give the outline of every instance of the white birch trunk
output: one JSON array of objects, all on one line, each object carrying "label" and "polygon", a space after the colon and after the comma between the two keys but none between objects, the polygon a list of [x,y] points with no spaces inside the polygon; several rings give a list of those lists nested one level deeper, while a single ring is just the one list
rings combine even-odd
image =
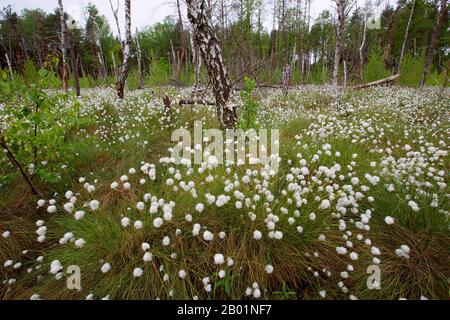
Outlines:
[{"label": "white birch trunk", "polygon": [[128,76],[131,54],[131,0],[125,0],[125,39],[123,47],[123,60],[121,65],[120,70],[119,76],[116,85],[116,90],[119,98],[123,100],[124,94],[124,89],[126,80]]},{"label": "white birch trunk", "polygon": [[200,51],[211,81],[216,102],[216,108],[218,120],[222,129],[235,127],[237,116],[236,109],[227,105],[230,97],[232,88],[222,55],[222,51],[220,47],[219,42],[215,34],[213,24],[211,20],[208,16],[209,10],[205,0],[186,0],[188,11],[188,17],[195,34],[195,41]]},{"label": "white birch trunk", "polygon": [[409,31],[411,26],[413,15],[414,15],[416,0],[413,0],[409,18],[407,25],[407,27],[405,31],[404,38],[403,42],[397,71],[399,72],[401,70],[402,60],[403,60],[409,35]]},{"label": "white birch trunk", "polygon": [[60,42],[61,47],[62,59],[62,80],[63,90],[66,91],[68,90],[68,82],[67,65],[66,48],[65,39],[65,35],[66,25],[64,11],[62,0],[58,0],[60,18],[61,38],[60,36],[61,44]]},{"label": "white birch trunk", "polygon": [[11,62],[7,53],[5,53],[5,56],[7,63],[9,71],[10,79],[12,81],[14,80],[13,71]]}]

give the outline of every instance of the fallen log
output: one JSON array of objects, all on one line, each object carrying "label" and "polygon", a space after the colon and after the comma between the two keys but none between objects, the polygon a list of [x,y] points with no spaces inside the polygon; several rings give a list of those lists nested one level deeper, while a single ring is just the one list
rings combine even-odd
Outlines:
[{"label": "fallen log", "polygon": [[391,83],[393,82],[400,77],[400,74],[396,74],[387,78],[379,80],[365,84],[356,85],[351,88],[355,89],[363,89],[378,86]]},{"label": "fallen log", "polygon": [[178,104],[181,106],[182,105],[192,105],[196,104],[203,105],[207,105],[212,106],[217,104],[214,102],[201,99],[195,99],[191,100],[185,99],[181,99]]}]

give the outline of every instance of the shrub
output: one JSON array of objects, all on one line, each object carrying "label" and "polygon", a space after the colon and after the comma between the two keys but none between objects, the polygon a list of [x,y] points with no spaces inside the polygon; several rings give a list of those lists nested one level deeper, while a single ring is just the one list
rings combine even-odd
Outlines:
[{"label": "shrub", "polygon": [[390,72],[385,69],[384,65],[383,56],[378,48],[371,52],[368,62],[366,65],[364,75],[364,82],[368,83],[371,82],[386,78],[390,75]]},{"label": "shrub", "polygon": [[256,82],[252,79],[248,77],[244,77],[244,87],[240,94],[242,100],[244,104],[242,110],[243,110],[239,117],[238,127],[245,130],[252,129],[250,128],[256,129],[258,125],[257,122],[257,109],[258,105],[256,101],[253,99],[252,94],[256,86]]},{"label": "shrub", "polygon": [[403,59],[400,71],[401,75],[397,83],[400,85],[414,87],[418,87],[420,82],[424,66],[424,57],[416,57],[416,58],[409,54],[406,54]]}]

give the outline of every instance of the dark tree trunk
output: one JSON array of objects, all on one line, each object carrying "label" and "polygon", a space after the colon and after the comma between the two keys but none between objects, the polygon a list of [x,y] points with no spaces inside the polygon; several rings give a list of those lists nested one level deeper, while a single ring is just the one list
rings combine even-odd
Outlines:
[{"label": "dark tree trunk", "polygon": [[447,17],[447,12],[446,8],[447,4],[447,0],[440,0],[440,7],[439,12],[437,16],[437,21],[435,27],[432,32],[430,42],[428,48],[423,72],[420,84],[421,89],[425,85],[426,79],[429,73],[431,65],[432,65],[436,49],[436,46],[439,40],[440,34],[445,21]]},{"label": "dark tree trunk", "polygon": [[188,18],[194,31],[195,41],[200,51],[213,87],[213,92],[215,96],[217,114],[218,120],[222,129],[235,127],[237,116],[236,109],[227,105],[231,92],[232,87],[226,69],[218,39],[215,34],[212,22],[208,16],[208,8],[205,0],[186,0],[188,8]]},{"label": "dark tree trunk", "polygon": [[399,6],[398,4],[396,9],[389,17],[386,35],[384,43],[385,43],[384,55],[385,61],[385,65],[386,69],[391,69],[393,66],[392,48],[393,44],[393,35],[395,28],[395,21],[397,16],[400,9],[400,4]]}]

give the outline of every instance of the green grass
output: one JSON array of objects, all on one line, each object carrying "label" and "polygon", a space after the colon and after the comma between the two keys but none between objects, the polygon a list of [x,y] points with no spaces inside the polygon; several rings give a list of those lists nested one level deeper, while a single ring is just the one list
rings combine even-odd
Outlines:
[{"label": "green grass", "polygon": [[[332,98],[323,92],[292,92],[286,97],[276,93],[260,93],[260,125],[280,129],[282,162],[278,174],[269,181],[267,188],[275,197],[269,208],[281,218],[275,229],[283,232],[283,240],[268,239],[265,221],[267,212],[262,200],[252,208],[235,209],[234,199],[222,207],[206,206],[202,213],[195,212],[196,202],[206,203],[205,194],[225,194],[223,181],[232,180],[235,172],[240,179],[249,165],[242,168],[232,167],[232,174],[228,176],[223,165],[201,174],[195,173],[189,176],[181,165],[172,167],[181,172],[183,181],[194,181],[198,198],[185,191],[176,192],[164,182],[171,176],[168,165],[159,164],[159,157],[169,156],[170,136],[174,128],[185,126],[191,129],[194,120],[204,119],[203,129],[216,127],[215,109],[202,106],[191,107],[176,107],[170,121],[166,121],[160,98],[167,91],[172,97],[180,93],[172,88],[156,88],[154,92],[130,97],[121,105],[103,98],[98,107],[88,110],[85,116],[95,118],[95,125],[83,127],[66,138],[77,144],[76,154],[61,182],[50,186],[42,185],[48,199],[58,192],[58,213],[51,215],[34,209],[36,199],[30,197],[17,179],[13,184],[1,187],[0,212],[12,211],[0,224],[0,230],[10,230],[13,236],[0,242],[0,263],[8,258],[24,261],[20,270],[2,269],[2,279],[17,278],[15,285],[0,287],[0,296],[5,299],[27,299],[36,292],[46,299],[83,299],[92,292],[97,300],[107,295],[114,299],[192,299],[195,295],[202,299],[245,299],[245,289],[257,281],[265,299],[320,299],[319,291],[326,290],[328,299],[347,299],[349,294],[365,299],[432,298],[447,299],[450,255],[450,235],[448,218],[438,210],[449,210],[447,200],[448,189],[430,188],[428,192],[438,194],[440,200],[438,208],[431,207],[429,197],[419,195],[412,186],[407,191],[404,183],[384,175],[375,187],[363,178],[364,174],[376,175],[386,154],[367,151],[378,146],[391,147],[396,157],[404,156],[403,145],[412,144],[421,136],[438,143],[423,126],[413,130],[403,111],[380,104],[364,107],[359,92],[348,92],[344,100],[358,108],[350,115],[333,114],[331,108]],[[327,198],[327,192],[320,187],[339,181],[322,177],[319,182],[307,176],[303,185],[312,191],[301,196],[308,202],[299,208],[282,191],[288,189],[286,178],[292,166],[298,165],[298,153],[308,161],[307,167],[312,174],[322,166],[331,167],[338,163],[345,180],[342,184],[351,184],[349,174],[356,172],[361,183],[371,188],[358,203],[358,213],[347,212],[342,217],[352,232],[353,250],[359,253],[358,261],[350,261],[336,252],[336,246],[346,245],[333,207],[321,209],[316,197]],[[175,203],[173,220],[156,229],[151,225],[156,215],[136,211],[136,202],[142,201],[145,192]],[[366,290],[366,268],[373,262],[369,247],[354,237],[360,232],[381,250],[382,290]],[[78,265],[81,269],[82,288],[80,292],[66,289],[65,278],[58,281],[49,272],[51,260],[59,260],[65,269],[70,265]],[[63,211],[61,198],[67,189],[80,193],[75,209],[82,209],[85,202],[96,199],[101,203],[100,210],[93,212],[87,209],[85,217],[79,221]],[[354,131],[332,132],[326,129],[323,136],[306,134],[323,114],[334,118],[327,121]],[[211,244],[192,234],[192,224],[184,219],[187,212],[216,236]],[[141,161],[156,164],[158,179],[139,185]],[[45,220],[48,231],[44,244],[36,243],[33,223],[39,218]],[[367,209],[372,211],[370,231],[362,232],[353,225]],[[87,242],[83,248],[76,248],[72,242],[61,246],[58,240],[68,231]],[[129,175],[132,190],[110,190],[110,184],[124,174]],[[123,216],[143,222],[143,229],[125,228],[119,224]],[[408,243],[412,253],[410,260],[398,258],[394,252],[400,245]],[[234,259],[234,265],[215,266],[213,259],[215,252]],[[77,180],[83,176],[91,183],[98,178],[95,192],[89,195]],[[150,242],[153,262],[143,262],[142,242]],[[238,189],[250,198],[255,194],[255,182],[242,186]],[[376,132],[360,131],[359,123],[376,118],[371,125]],[[421,210],[414,213],[405,200],[407,195],[414,197]],[[340,276],[350,262],[355,267],[349,279],[343,280]],[[211,293],[205,293],[201,279],[210,276],[212,287]],[[264,238],[256,242],[252,237],[256,229],[264,232]],[[292,226],[287,222],[297,208],[301,212]],[[133,278],[134,267],[144,268],[142,278]],[[105,275],[99,270],[106,261],[113,267]],[[34,258],[44,254],[45,260],[38,270]],[[387,226],[383,218],[388,215],[394,217],[396,224]],[[171,245],[165,248],[161,241],[165,235],[170,235]],[[269,275],[264,270],[267,263],[274,266],[275,272]],[[344,281],[349,293],[342,293],[337,284]],[[331,155],[325,155],[322,145],[331,144]],[[181,280],[177,274],[180,269],[186,269],[187,277]],[[385,184],[395,184],[395,192],[387,192]],[[20,257],[20,250],[31,250],[26,259]],[[289,120],[279,122],[278,115],[289,114]],[[4,192],[24,189],[20,203],[16,192]],[[423,113],[432,119],[434,111],[432,107]],[[449,164],[447,160],[434,166],[445,169]],[[323,152],[317,162],[310,161],[319,151]],[[215,180],[208,184],[204,179],[211,173]],[[219,279],[218,272],[222,269],[227,273],[224,279]],[[134,176],[127,173],[131,166],[138,171]],[[255,222],[249,219],[248,212],[256,213]],[[218,239],[220,231],[226,231],[225,240]],[[159,109],[144,108],[160,103]],[[318,217],[312,222],[309,217],[313,212]],[[304,230],[301,235],[295,228],[300,225]],[[289,215],[281,214],[282,208],[288,209]],[[170,281],[163,281],[164,274],[169,274]],[[374,196],[375,202],[368,202],[368,196]],[[11,211],[14,201],[19,207]],[[299,134],[301,145],[295,145]],[[181,235],[175,236],[176,229],[181,230]],[[357,163],[351,168],[347,167],[353,161]],[[443,126],[449,122],[444,116]],[[323,233],[325,241],[318,239]],[[130,139],[118,140],[128,135]],[[406,137],[405,130],[412,133]]]}]

